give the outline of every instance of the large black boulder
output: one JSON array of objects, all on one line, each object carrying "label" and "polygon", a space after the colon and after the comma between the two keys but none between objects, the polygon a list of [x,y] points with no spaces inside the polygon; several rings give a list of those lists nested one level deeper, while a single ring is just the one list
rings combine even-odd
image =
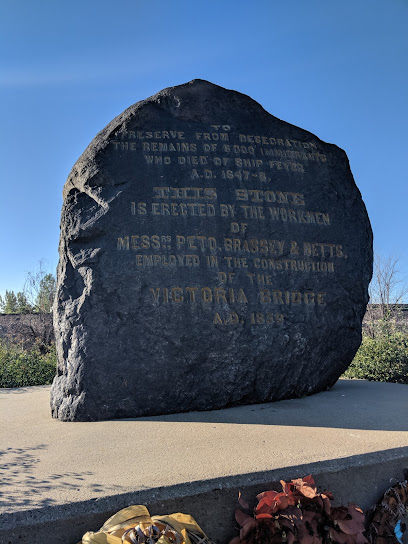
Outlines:
[{"label": "large black boulder", "polygon": [[196,410],[203,410],[303,396],[331,387],[350,363],[361,341],[361,324],[368,298],[367,289],[372,273],[372,233],[365,207],[352,175],[345,152],[334,145],[322,142],[313,134],[273,117],[249,97],[199,79],[165,90],[128,108],[95,137],[73,168],[64,187],[57,292],[54,319],[59,368],[51,390],[52,415],[58,419],[80,421],[130,417]]}]

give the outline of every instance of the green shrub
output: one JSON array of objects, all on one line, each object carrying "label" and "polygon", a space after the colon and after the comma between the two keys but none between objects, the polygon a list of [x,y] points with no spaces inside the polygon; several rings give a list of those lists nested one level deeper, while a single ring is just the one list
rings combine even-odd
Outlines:
[{"label": "green shrub", "polygon": [[24,350],[16,345],[0,342],[0,388],[7,388],[50,384],[56,373],[56,354],[54,345],[41,349],[40,345],[35,345],[31,350]]},{"label": "green shrub", "polygon": [[408,384],[408,335],[401,333],[395,332],[390,334],[377,336],[375,338],[365,337],[352,363],[343,376],[347,378],[356,378],[386,382],[390,382]]}]

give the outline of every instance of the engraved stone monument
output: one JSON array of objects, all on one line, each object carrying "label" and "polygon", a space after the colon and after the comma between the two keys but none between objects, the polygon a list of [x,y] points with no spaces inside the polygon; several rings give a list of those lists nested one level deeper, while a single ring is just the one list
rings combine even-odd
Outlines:
[{"label": "engraved stone monument", "polygon": [[64,187],[57,297],[54,318],[59,369],[51,389],[52,415],[62,420],[84,421],[211,409],[297,397],[317,392],[332,386],[350,363],[361,341],[361,324],[368,298],[367,289],[372,273],[372,233],[366,210],[351,173],[345,152],[334,145],[322,142],[313,134],[273,117],[248,96],[199,80],[165,90],[128,108],[95,137],[73,168]]}]

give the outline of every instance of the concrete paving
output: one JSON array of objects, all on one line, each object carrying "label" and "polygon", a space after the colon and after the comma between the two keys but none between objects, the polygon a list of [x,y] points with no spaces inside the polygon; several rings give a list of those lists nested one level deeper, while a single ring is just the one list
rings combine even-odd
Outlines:
[{"label": "concrete paving", "polygon": [[[98,522],[105,513],[126,506],[126,500],[162,501],[163,507],[178,506],[177,498],[208,493],[213,489],[241,489],[264,482],[305,475],[311,471],[322,473],[340,473],[350,467],[359,467],[390,462],[389,469],[394,471],[408,465],[408,386],[355,380],[340,380],[332,390],[305,398],[206,412],[198,412],[112,421],[76,423],[61,422],[51,419],[49,405],[49,386],[0,390],[0,409],[1,425],[0,448],[1,458],[0,523],[5,527],[2,542],[25,542],[22,528],[20,534],[9,532],[24,525],[23,519],[47,526],[47,521],[63,516],[67,520],[81,514],[84,522]],[[383,481],[398,475],[382,474]],[[96,512],[100,514],[96,521],[91,514]],[[68,537],[60,542],[76,542]],[[108,496],[111,502],[102,505]],[[174,502],[166,504],[165,498]]]}]

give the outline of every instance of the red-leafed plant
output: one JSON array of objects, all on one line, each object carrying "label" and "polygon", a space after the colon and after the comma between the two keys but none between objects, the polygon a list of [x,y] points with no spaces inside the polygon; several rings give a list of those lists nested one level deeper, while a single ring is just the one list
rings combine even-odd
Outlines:
[{"label": "red-leafed plant", "polygon": [[248,503],[239,496],[239,502],[243,509],[236,509],[235,518],[241,528],[240,535],[232,540],[229,544],[278,544],[282,543],[293,544],[367,544],[364,534],[364,514],[356,505],[350,504],[346,507],[331,507],[331,501],[333,497],[330,492],[318,493],[313,477],[308,476],[286,482],[281,480],[282,492],[266,491],[257,496],[258,502],[253,512],[250,512]]}]

